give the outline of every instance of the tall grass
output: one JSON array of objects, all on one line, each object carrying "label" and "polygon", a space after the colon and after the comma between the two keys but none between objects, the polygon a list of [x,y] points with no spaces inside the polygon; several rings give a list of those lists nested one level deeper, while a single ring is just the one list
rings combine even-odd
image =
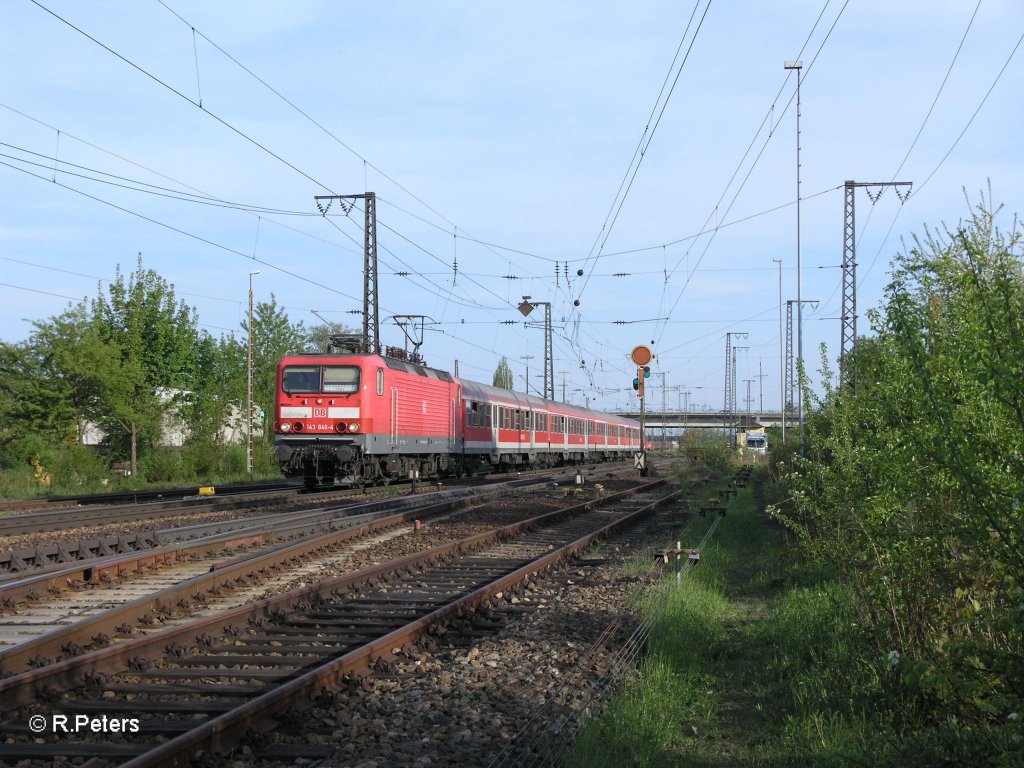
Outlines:
[{"label": "tall grass", "polygon": [[872,644],[858,621],[853,594],[837,582],[807,569],[791,556],[784,533],[756,509],[749,490],[742,493],[718,527],[714,543],[703,551],[700,563],[677,588],[673,578],[647,601],[646,608],[656,620],[644,657],[635,675],[601,715],[585,727],[567,764],[575,768],[634,766],[848,766],[895,758],[891,745],[899,739],[886,710],[891,704],[885,659],[873,658]]}]

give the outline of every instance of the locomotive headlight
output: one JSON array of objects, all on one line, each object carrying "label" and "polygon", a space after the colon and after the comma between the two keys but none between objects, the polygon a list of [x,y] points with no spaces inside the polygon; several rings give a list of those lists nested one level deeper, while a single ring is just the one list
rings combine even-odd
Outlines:
[{"label": "locomotive headlight", "polygon": [[359,428],[359,424],[356,422],[351,422],[348,426],[348,428],[349,432],[353,433],[357,432]]},{"label": "locomotive headlight", "polygon": [[320,405],[324,404],[324,398],[317,398],[316,401],[317,404]]},{"label": "locomotive headlight", "polygon": [[295,422],[294,422],[292,426],[294,431],[296,432],[300,432],[303,430],[303,426],[302,422],[297,421]]},{"label": "locomotive headlight", "polygon": [[346,423],[342,422],[338,422],[336,425],[336,432],[343,433],[347,431],[347,427]]},{"label": "locomotive headlight", "polygon": [[286,433],[291,431],[291,424],[287,422],[281,422],[279,425],[279,431]]}]

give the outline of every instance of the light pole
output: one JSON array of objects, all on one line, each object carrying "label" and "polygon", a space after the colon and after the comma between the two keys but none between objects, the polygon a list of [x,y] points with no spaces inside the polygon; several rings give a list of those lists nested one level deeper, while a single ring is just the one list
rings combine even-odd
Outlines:
[{"label": "light pole", "polygon": [[519,357],[525,361],[525,380],[526,384],[525,391],[528,396],[529,394],[529,360],[534,358],[530,355],[524,355]]},{"label": "light pole", "polygon": [[661,429],[662,449],[667,441],[666,433],[667,391],[667,372],[660,371],[653,374],[662,377],[662,413],[661,417],[662,425]]},{"label": "light pole", "polygon": [[590,391],[585,389],[580,388],[576,388],[571,391],[575,393],[580,393],[583,397],[586,409],[589,409]]},{"label": "light pole", "polygon": [[249,272],[248,319],[248,343],[247,386],[247,471],[250,476],[253,472],[253,337],[253,287],[252,280],[253,276],[260,274],[259,270]]},{"label": "light pole", "polygon": [[[797,247],[796,251],[797,259],[797,360],[798,368],[802,367],[802,279],[801,240],[801,197],[800,130],[801,105],[800,94],[800,75],[802,68],[802,61],[785,61],[784,66],[786,70],[796,70],[796,169],[797,191]],[[802,387],[798,386],[798,396],[797,400],[798,412],[800,453],[803,457],[804,439],[804,420],[802,404]]]}]

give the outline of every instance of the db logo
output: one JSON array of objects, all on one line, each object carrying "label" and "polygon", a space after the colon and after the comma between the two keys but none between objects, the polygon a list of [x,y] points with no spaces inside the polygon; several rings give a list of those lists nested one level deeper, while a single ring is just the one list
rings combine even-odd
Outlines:
[{"label": "db logo", "polygon": [[312,414],[313,418],[327,418],[328,412],[327,408],[312,408]]}]

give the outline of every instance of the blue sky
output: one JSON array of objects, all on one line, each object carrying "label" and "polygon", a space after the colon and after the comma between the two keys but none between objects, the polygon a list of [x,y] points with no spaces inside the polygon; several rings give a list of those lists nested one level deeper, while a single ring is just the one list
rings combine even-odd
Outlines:
[{"label": "blue sky", "polygon": [[[311,311],[352,326],[360,325],[362,214],[318,216],[314,195],[378,193],[382,342],[402,345],[392,314],[428,315],[424,354],[430,364],[485,382],[506,355],[521,388],[528,361],[532,390],[542,388],[543,331],[524,325],[516,306],[524,295],[553,303],[556,393],[609,409],[632,405],[630,349],[654,341],[655,407],[665,382],[667,403],[722,408],[725,331],[750,333],[738,358],[739,400],[750,378],[754,409],[779,402],[778,264],[782,258],[784,299],[796,297],[796,82],[783,61],[801,58],[802,296],[821,302],[804,317],[804,353],[815,369],[819,342],[838,348],[844,181],[914,181],[914,191],[904,205],[889,189],[874,206],[863,191],[857,195],[860,330],[884,289],[890,257],[926,226],[955,225],[988,188],[1010,217],[1023,209],[1022,116],[1024,5],[1011,0],[726,2],[308,3],[163,1],[3,0],[0,4],[0,339],[24,341],[34,320],[47,318],[136,263],[137,255],[171,282],[211,334],[241,333],[251,269],[257,301],[275,297],[295,321],[319,322]],[[137,191],[141,183],[160,187],[161,196]]]}]

